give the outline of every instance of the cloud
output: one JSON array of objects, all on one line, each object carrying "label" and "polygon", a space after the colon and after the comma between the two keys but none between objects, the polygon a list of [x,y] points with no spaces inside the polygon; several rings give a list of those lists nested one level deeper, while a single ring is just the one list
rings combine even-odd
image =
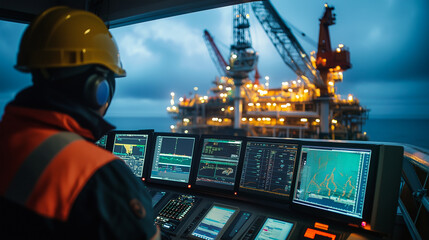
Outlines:
[{"label": "cloud", "polygon": [[372,26],[369,30],[369,31],[366,42],[367,41],[371,43],[371,44],[375,44],[379,43],[380,39],[382,35],[382,32],[379,26]]},{"label": "cloud", "polygon": [[364,106],[371,110],[369,115],[372,117],[378,117],[409,118],[429,118],[429,98],[427,94],[427,90],[429,87],[429,81],[425,81],[421,79],[387,80],[380,81],[379,79],[371,79],[371,78],[364,81],[360,80],[355,82],[341,83],[337,85],[338,89],[338,93],[345,97],[350,93],[354,95],[360,102]]},{"label": "cloud", "polygon": [[348,72],[349,76],[353,78],[365,80],[371,78],[377,78],[379,82],[386,78],[390,81],[402,81],[403,79],[412,78],[429,79],[429,73],[425,70],[424,63],[427,57],[426,54],[429,50],[427,43],[429,40],[429,18],[427,14],[428,1],[414,0],[405,4],[399,1],[389,1],[387,4],[385,1],[371,2],[370,7],[363,9],[360,5],[365,5],[365,2],[361,2],[338,4],[341,9],[337,9],[339,15],[343,10],[342,18],[337,17],[337,24],[331,27],[331,37],[334,41],[343,41],[343,43],[350,47],[352,67]]},{"label": "cloud", "polygon": [[150,99],[165,99],[167,103],[170,91],[176,91],[180,94],[187,92],[197,84],[205,81],[210,86],[211,78],[215,76],[215,68],[211,62],[202,36],[203,32],[202,27],[198,27],[187,24],[182,19],[187,19],[182,17],[175,17],[151,22],[128,26],[122,29],[114,29],[112,32],[118,43],[124,67],[127,71],[127,77],[122,79],[117,79],[117,97],[121,98]]},{"label": "cloud", "polygon": [[[189,56],[200,55],[206,51],[204,43],[202,40],[202,32],[201,30],[185,24],[179,19],[162,19],[147,23],[142,23],[126,27],[127,32],[124,34],[116,34],[116,29],[112,30],[113,34],[117,37],[120,47],[128,57],[137,55],[141,55],[146,59],[155,55],[157,50],[148,48],[150,44],[156,43],[160,45],[165,45],[180,52],[185,56]],[[121,33],[125,32],[117,30]]]},{"label": "cloud", "polygon": [[143,39],[140,39],[135,37],[131,34],[125,34],[120,40],[120,46],[122,46],[122,54],[125,56],[131,57],[138,56],[142,57],[143,59],[152,57],[154,55],[152,51],[147,48],[148,47],[144,45]]}]

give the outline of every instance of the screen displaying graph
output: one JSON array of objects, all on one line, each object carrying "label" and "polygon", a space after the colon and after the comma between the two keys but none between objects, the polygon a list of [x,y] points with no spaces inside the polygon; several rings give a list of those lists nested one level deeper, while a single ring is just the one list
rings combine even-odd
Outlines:
[{"label": "screen displaying graph", "polygon": [[225,139],[205,138],[203,144],[203,145],[196,182],[197,185],[201,185],[232,190],[234,187],[241,150],[242,140],[229,139]]},{"label": "screen displaying graph", "polygon": [[280,220],[271,218],[267,218],[264,224],[261,228],[258,234],[255,238],[255,240],[286,240],[289,235],[292,229],[293,225],[293,223]]},{"label": "screen displaying graph", "polygon": [[147,146],[148,134],[121,134],[119,133],[115,135],[113,149],[113,154],[121,158],[130,168],[133,172],[135,176],[142,178]]},{"label": "screen displaying graph", "polygon": [[194,137],[174,136],[157,136],[156,139],[154,156],[152,165],[151,178],[179,182],[188,182],[190,173],[194,150],[194,147],[196,139]]},{"label": "screen displaying graph", "polygon": [[265,195],[270,194],[288,197],[290,193],[297,154],[298,146],[297,144],[291,144],[272,142],[252,141],[248,140],[246,146],[243,167],[240,183],[240,191],[246,192],[261,193]]},{"label": "screen displaying graph", "polygon": [[368,181],[368,177],[371,155],[371,150],[367,149],[354,149],[312,146],[302,146],[302,150],[298,172],[297,183],[293,201],[295,203],[313,207],[329,211],[356,218],[362,218]]},{"label": "screen displaying graph", "polygon": [[227,207],[214,205],[208,212],[195,229],[191,234],[194,238],[205,240],[212,240],[219,239],[219,235],[221,231],[225,228],[227,223],[233,215],[237,210],[233,208],[229,208]]}]

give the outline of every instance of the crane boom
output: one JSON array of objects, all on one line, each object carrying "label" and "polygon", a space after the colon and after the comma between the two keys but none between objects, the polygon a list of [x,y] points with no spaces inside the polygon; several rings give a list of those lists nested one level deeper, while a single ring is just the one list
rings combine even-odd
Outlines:
[{"label": "crane boom", "polygon": [[310,59],[287,25],[280,16],[269,1],[265,1],[251,2],[252,9],[261,25],[285,63],[310,87],[317,87],[317,88],[325,86],[325,84],[317,70],[313,66]]},{"label": "crane boom", "polygon": [[204,30],[204,34],[203,36],[208,50],[212,59],[212,60],[218,69],[219,73],[223,76],[227,76],[226,67],[227,67],[227,63],[221,54],[219,50],[214,42],[213,38],[207,30]]}]

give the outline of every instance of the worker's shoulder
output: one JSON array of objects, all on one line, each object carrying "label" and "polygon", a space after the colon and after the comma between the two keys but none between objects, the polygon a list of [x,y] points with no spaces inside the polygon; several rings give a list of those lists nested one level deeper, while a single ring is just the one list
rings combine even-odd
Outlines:
[{"label": "worker's shoulder", "polygon": [[92,175],[96,170],[114,160],[118,158],[110,152],[81,137],[77,137],[74,141],[72,141],[64,148],[58,153],[54,160],[56,162],[63,168],[64,167],[68,169],[68,170],[73,169],[76,171]]}]

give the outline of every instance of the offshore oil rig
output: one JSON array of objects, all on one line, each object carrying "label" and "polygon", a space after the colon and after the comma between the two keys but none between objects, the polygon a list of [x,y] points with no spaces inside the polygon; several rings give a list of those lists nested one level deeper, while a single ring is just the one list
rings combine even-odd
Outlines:
[{"label": "offshore oil rig", "polygon": [[[207,30],[204,31],[204,39],[211,56],[221,76],[216,78],[210,96],[204,96],[198,95],[195,88],[195,94],[189,97],[184,96],[175,101],[175,93],[171,93],[172,98],[167,111],[176,121],[176,125],[170,126],[173,132],[200,134],[229,134],[251,136],[266,136],[296,138],[323,138],[334,139],[367,140],[367,135],[362,130],[362,126],[368,117],[369,110],[359,104],[359,100],[350,94],[344,99],[336,93],[336,83],[343,81],[343,72],[351,67],[349,49],[342,44],[332,49],[328,26],[335,24],[334,7],[325,4],[325,11],[320,21],[319,39],[317,53],[313,51],[310,55],[306,53],[288,26],[269,1],[250,2],[252,10],[286,65],[296,73],[297,79],[287,82],[283,82],[280,88],[269,88],[269,78],[265,77],[265,83],[261,83],[257,66],[258,54],[252,47],[250,32],[248,4],[235,5],[233,11],[233,43],[230,48],[230,54],[228,63],[222,56],[213,39]],[[254,79],[250,80],[248,75],[254,71]]]}]

